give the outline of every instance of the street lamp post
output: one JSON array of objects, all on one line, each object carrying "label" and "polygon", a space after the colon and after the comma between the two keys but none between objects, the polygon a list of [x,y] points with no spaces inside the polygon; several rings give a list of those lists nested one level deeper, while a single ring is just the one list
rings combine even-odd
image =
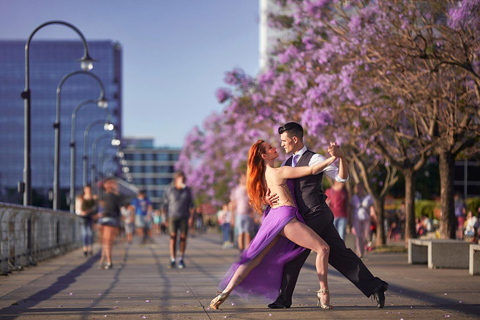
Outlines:
[{"label": "street lamp post", "polygon": [[107,114],[108,121],[110,114],[107,109],[107,101],[104,99],[99,99],[97,100],[86,100],[77,105],[72,114],[71,127],[70,157],[71,158],[70,179],[70,212],[74,214],[75,208],[75,198],[76,164],[76,116],[79,110],[84,106],[90,104],[97,104],[100,108],[104,109]]},{"label": "street lamp post", "polygon": [[109,162],[116,159],[117,158],[116,154],[111,155],[113,154],[108,155],[108,154],[102,159],[101,168],[104,174],[104,176],[108,176],[107,171],[105,168],[105,165]]},{"label": "street lamp post", "polygon": [[[53,200],[53,210],[57,210],[59,201],[60,178],[60,121],[61,99],[61,91],[64,84],[68,79],[76,75],[84,74],[89,76],[95,79],[98,83],[101,89],[101,93],[98,101],[102,106],[106,103],[105,96],[105,92],[103,84],[101,80],[95,75],[87,71],[80,70],[80,71],[71,72],[63,77],[57,87],[56,94],[56,120],[53,126],[55,130],[54,173]],[[70,210],[72,210],[72,202],[70,202]]]},{"label": "street lamp post", "polygon": [[32,205],[31,168],[31,102],[30,79],[30,59],[29,50],[31,41],[34,35],[42,28],[49,25],[57,24],[69,27],[79,35],[84,45],[84,56],[80,59],[82,70],[91,70],[93,67],[93,60],[90,56],[88,50],[88,46],[85,38],[81,32],[76,27],[69,23],[62,21],[49,21],[38,26],[30,35],[25,46],[25,89],[20,96],[24,99],[24,164],[23,181],[19,184],[20,188],[23,192],[23,205]]},{"label": "street lamp post", "polygon": [[[91,184],[95,186],[96,180],[96,166],[97,150],[97,146],[100,141],[106,138],[112,138],[112,136],[110,133],[106,133],[100,136],[99,136],[94,140],[92,148],[92,163],[90,169],[91,169],[90,174],[91,172]],[[115,133],[113,137],[114,138],[116,137],[118,133],[115,127],[114,129]],[[112,139],[112,144],[113,142],[116,139]]]},{"label": "street lamp post", "polygon": [[108,121],[102,120],[97,120],[92,122],[86,127],[86,128],[84,132],[84,144],[83,165],[83,186],[86,186],[88,183],[88,137],[90,129],[94,126],[100,124],[104,124],[104,130],[109,131],[113,130],[115,128],[113,124]]}]

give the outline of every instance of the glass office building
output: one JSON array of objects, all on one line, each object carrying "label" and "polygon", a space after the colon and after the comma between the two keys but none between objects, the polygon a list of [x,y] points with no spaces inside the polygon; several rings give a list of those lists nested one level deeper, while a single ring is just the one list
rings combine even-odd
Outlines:
[{"label": "glass office building", "polygon": [[147,195],[151,200],[155,208],[158,208],[162,201],[164,190],[171,184],[175,170],[175,165],[181,152],[181,148],[154,147],[154,139],[150,137],[126,137],[122,139],[121,162],[124,180],[146,191]]},{"label": "glass office building", "polygon": [[[30,45],[31,130],[31,154],[32,190],[38,194],[47,194],[53,187],[54,161],[54,125],[56,114],[57,88],[64,77],[71,72],[81,70],[79,59],[83,56],[84,48],[81,41],[43,41],[34,39]],[[20,41],[0,41],[0,201],[19,202],[13,192],[19,181],[23,181],[24,159],[24,102],[20,95],[25,88],[25,40]],[[93,77],[83,74],[77,74],[68,78],[61,88],[60,103],[61,107],[60,124],[61,131],[60,150],[60,186],[62,193],[68,192],[70,184],[70,149],[72,117],[73,110],[84,101],[99,99],[101,90],[99,84]],[[122,49],[118,43],[111,41],[88,41],[90,55],[95,59],[93,73],[101,79],[105,88],[105,96],[108,101],[108,110],[111,114],[111,121],[116,127],[117,138],[121,138],[122,98]],[[82,159],[84,151],[84,133],[88,125],[97,120],[107,120],[107,113],[92,102],[83,106],[76,115],[76,189],[81,190],[83,174]],[[91,126],[87,154],[90,162],[92,158],[92,143],[99,136],[105,134],[102,124]],[[98,149],[106,148],[110,143],[109,139],[98,141]],[[65,201],[62,195],[61,203]]]}]

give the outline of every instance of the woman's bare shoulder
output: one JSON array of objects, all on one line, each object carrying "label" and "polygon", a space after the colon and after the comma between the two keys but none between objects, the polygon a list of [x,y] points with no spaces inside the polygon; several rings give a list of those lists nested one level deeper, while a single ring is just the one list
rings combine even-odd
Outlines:
[{"label": "woman's bare shoulder", "polygon": [[265,175],[267,182],[271,182],[271,183],[279,185],[282,184],[284,179],[281,176],[282,170],[283,172],[283,167],[279,167],[275,168],[271,167],[266,171]]}]

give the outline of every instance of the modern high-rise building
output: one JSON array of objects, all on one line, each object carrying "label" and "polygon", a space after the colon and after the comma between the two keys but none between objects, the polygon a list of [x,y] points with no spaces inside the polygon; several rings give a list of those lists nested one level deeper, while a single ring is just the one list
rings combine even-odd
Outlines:
[{"label": "modern high-rise building", "polygon": [[[34,39],[30,44],[31,136],[31,184],[34,194],[34,205],[43,205],[35,202],[35,196],[45,196],[53,188],[54,164],[54,125],[56,114],[57,88],[64,77],[72,72],[81,70],[79,59],[83,56],[84,48],[81,41],[46,41]],[[25,48],[26,40],[12,41],[0,41],[0,201],[19,202],[14,191],[19,181],[23,181],[24,159],[24,102],[20,95],[25,88]],[[79,73],[67,78],[60,89],[60,182],[61,193],[68,192],[70,184],[70,143],[72,136],[72,115],[75,108],[87,100],[95,100],[100,97],[101,87],[94,77]],[[121,138],[122,128],[122,49],[119,43],[107,41],[88,41],[90,56],[95,59],[94,68],[90,72],[96,75],[105,86],[105,96],[108,101],[108,110],[111,115],[110,120],[116,127],[117,138]],[[94,103],[82,105],[76,116],[76,181],[75,186],[78,192],[82,185],[83,170],[82,161],[84,150],[84,135],[87,127],[93,122],[99,120],[107,120],[107,112],[101,109]],[[105,133],[103,124],[92,125],[88,133],[87,157],[90,162],[92,158],[92,145],[96,138]],[[102,139],[99,143],[99,149],[111,142]],[[60,203],[65,203],[65,197],[61,196]]]},{"label": "modern high-rise building", "polygon": [[155,208],[158,208],[162,201],[164,190],[171,184],[175,170],[175,165],[179,157],[181,150],[180,148],[154,147],[154,139],[151,137],[125,137],[122,139],[121,162],[124,180],[146,191],[147,196],[151,199]]}]

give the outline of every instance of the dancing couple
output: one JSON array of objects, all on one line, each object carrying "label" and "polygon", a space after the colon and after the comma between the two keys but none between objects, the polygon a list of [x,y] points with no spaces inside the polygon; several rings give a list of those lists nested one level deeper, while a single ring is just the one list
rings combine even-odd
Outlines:
[{"label": "dancing couple", "polygon": [[[384,293],[388,288],[388,284],[380,279],[373,276],[356,254],[346,247],[333,224],[333,214],[325,202],[326,197],[321,187],[323,173],[340,182],[344,182],[348,179],[347,164],[342,150],[334,142],[328,147],[329,159],[308,150],[303,143],[303,129],[298,123],[290,122],[278,129],[281,139],[281,144],[287,153],[294,154],[276,169],[273,162],[279,157],[276,149],[262,139],[251,146],[248,157],[247,182],[247,192],[252,205],[257,212],[261,212],[263,202],[269,202],[269,207],[264,213],[261,227],[247,250],[243,252],[238,261],[232,265],[218,287],[224,290],[210,302],[210,306],[216,310],[225,301],[234,289],[236,294],[246,297],[252,293],[276,300],[267,307],[272,308],[290,308],[294,289],[301,269],[311,250],[317,253],[315,262],[319,284],[317,293],[318,303],[323,309],[330,309],[330,294],[327,281],[328,263],[340,272],[368,297],[374,296],[378,308],[383,308],[385,301]],[[339,168],[331,164],[339,158]]]}]

